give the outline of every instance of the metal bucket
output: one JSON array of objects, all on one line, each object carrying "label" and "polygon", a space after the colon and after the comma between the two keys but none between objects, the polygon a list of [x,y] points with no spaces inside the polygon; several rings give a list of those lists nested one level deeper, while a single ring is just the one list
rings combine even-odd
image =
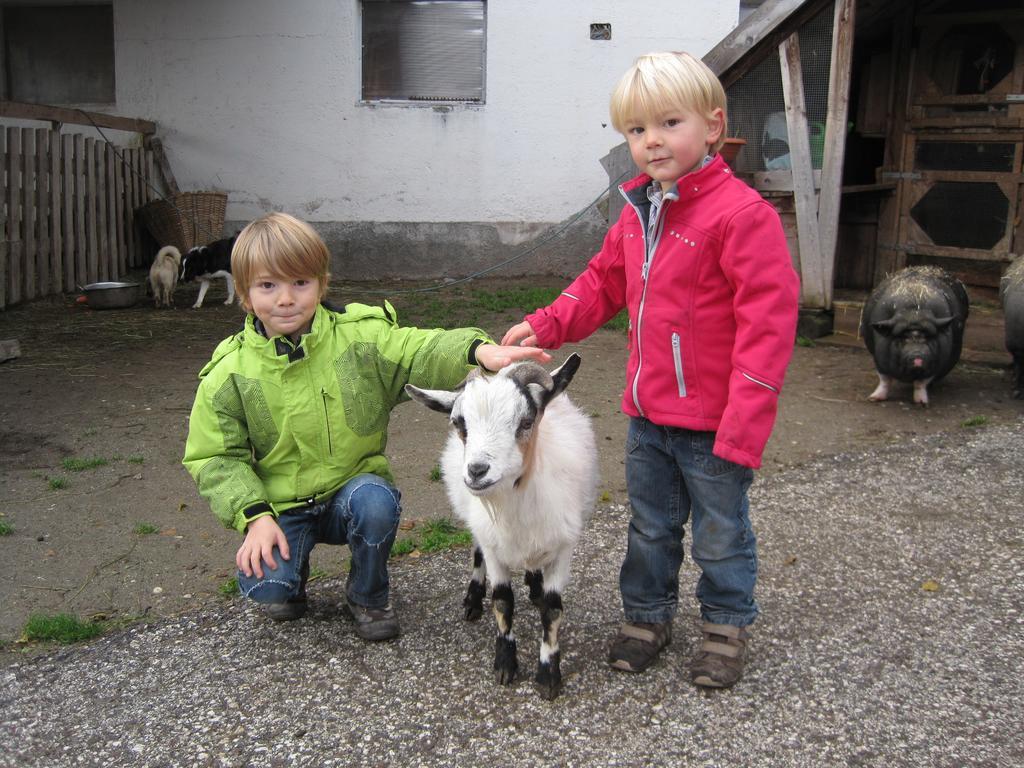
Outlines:
[{"label": "metal bucket", "polygon": [[97,282],[80,287],[86,297],[89,308],[97,309],[113,309],[133,307],[142,297],[142,287],[141,283],[125,282]]}]

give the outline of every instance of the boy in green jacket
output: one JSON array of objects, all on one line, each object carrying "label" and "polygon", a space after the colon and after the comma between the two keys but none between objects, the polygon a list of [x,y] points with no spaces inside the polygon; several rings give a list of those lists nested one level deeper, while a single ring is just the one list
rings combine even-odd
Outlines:
[{"label": "boy in green jacket", "polygon": [[316,543],[348,544],[352,556],[345,597],[360,638],[385,641],[398,635],[401,627],[389,600],[388,560],[400,516],[400,495],[384,454],[390,410],[406,398],[404,384],[446,390],[458,384],[475,365],[491,371],[522,359],[551,360],[541,348],[496,346],[481,329],[429,330],[397,326],[394,309],[352,304],[337,312],[320,303],[328,288],[330,255],[323,241],[309,225],[281,212],[255,219],[239,234],[232,253],[232,272],[241,304],[248,314],[242,331],[222,341],[203,370],[191,415],[183,463],[220,521],[246,537],[236,555],[240,592],[268,606],[268,614],[277,621],[304,617],[310,552]]}]

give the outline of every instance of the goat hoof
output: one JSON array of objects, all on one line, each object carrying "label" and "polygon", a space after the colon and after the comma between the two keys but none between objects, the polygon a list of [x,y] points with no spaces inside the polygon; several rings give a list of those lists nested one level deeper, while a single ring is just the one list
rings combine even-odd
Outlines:
[{"label": "goat hoof", "polygon": [[546,700],[552,700],[558,697],[562,688],[562,680],[558,655],[556,653],[549,662],[542,662],[538,664],[535,680],[540,696]]},{"label": "goat hoof", "polygon": [[508,685],[512,683],[518,669],[515,640],[509,640],[499,635],[496,640],[494,667],[495,675],[497,682],[502,685]]},{"label": "goat hoof", "polygon": [[483,584],[475,581],[471,581],[463,601],[466,621],[477,621],[482,617],[483,611],[483,601],[485,594],[485,588]]}]

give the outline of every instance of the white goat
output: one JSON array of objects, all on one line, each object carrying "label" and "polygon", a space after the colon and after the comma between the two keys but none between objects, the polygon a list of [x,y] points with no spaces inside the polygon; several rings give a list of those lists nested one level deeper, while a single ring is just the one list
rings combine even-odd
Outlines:
[{"label": "white goat", "polygon": [[596,445],[590,421],[563,393],[581,363],[578,355],[572,355],[550,374],[533,362],[518,363],[490,376],[475,371],[455,391],[421,390],[408,384],[405,389],[412,398],[435,410],[448,413],[453,428],[442,455],[442,469],[448,493],[456,514],[468,525],[474,537],[474,568],[464,604],[466,619],[480,619],[487,572],[492,580],[492,605],[498,628],[494,666],[498,683],[511,684],[518,668],[512,624],[515,610],[510,571],[524,569],[531,602],[539,608],[543,629],[536,680],[543,698],[554,699],[561,689],[558,631],[562,614],[562,593],[569,580],[571,556],[595,501],[598,476]]}]

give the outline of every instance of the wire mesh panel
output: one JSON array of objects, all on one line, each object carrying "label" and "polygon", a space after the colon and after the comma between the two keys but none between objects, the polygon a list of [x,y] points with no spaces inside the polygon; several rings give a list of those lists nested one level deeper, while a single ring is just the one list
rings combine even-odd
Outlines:
[{"label": "wire mesh panel", "polygon": [[[790,169],[791,163],[780,63],[777,56],[769,55],[727,89],[729,129],[729,135],[746,139],[747,144],[736,161],[735,169],[741,173]],[[799,31],[803,85],[813,167],[821,169],[824,145],[824,132],[827,109],[834,6],[829,3]]]}]

